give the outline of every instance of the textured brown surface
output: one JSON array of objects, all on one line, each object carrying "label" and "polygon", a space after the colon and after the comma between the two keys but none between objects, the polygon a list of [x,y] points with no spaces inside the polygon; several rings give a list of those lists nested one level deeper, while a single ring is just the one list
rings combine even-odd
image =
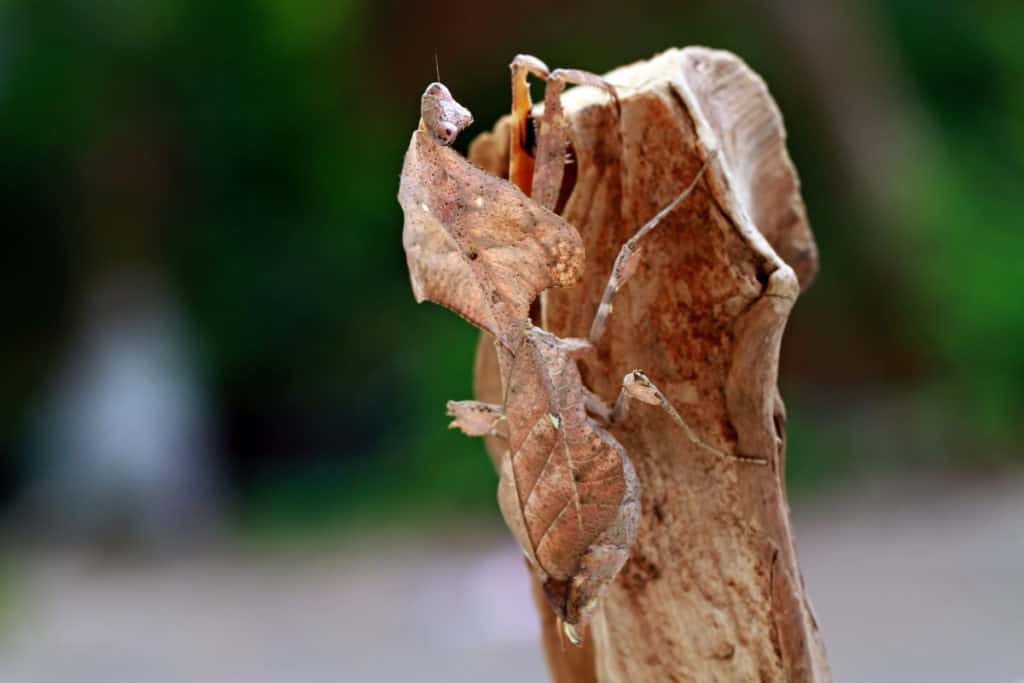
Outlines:
[{"label": "textured brown surface", "polygon": [[507,454],[501,458],[498,501],[507,524],[543,580],[549,602],[563,620],[570,625],[585,624],[601,592],[621,568],[635,539],[639,507],[639,485],[632,465],[621,445],[587,416],[584,407],[583,387],[574,357],[566,350],[564,341],[534,327],[525,336],[514,354],[499,345],[498,354],[503,376],[508,433]]},{"label": "textured brown surface", "polygon": [[422,128],[414,132],[403,166],[399,196],[405,218],[403,238],[412,287],[418,302],[429,300],[445,306],[511,345],[524,326],[532,302],[546,287],[573,285],[581,275],[582,250],[577,232],[556,215],[533,202],[512,185],[478,169],[448,147],[440,145]]},{"label": "textured brown surface", "polygon": [[[445,305],[494,335],[503,396],[494,402],[448,401],[451,426],[471,436],[500,436],[505,442],[498,450],[499,487],[498,498],[502,514],[537,575],[550,606],[565,625],[565,632],[574,645],[607,586],[623,567],[635,540],[639,513],[639,483],[624,448],[585,411],[585,391],[575,357],[594,348],[584,340],[562,339],[534,325],[528,316],[540,292],[551,286],[574,285],[582,274],[583,248],[578,232],[545,206],[553,207],[562,178],[561,164],[568,141],[568,128],[560,113],[561,86],[547,90],[547,113],[545,125],[559,135],[544,135],[539,149],[547,149],[556,170],[538,168],[533,189],[548,187],[548,200],[542,205],[506,180],[480,170],[447,147],[473,118],[442,83],[430,83],[421,100],[421,122],[411,141],[402,171],[399,199],[405,217],[403,239],[415,298]],[[589,75],[607,91],[611,87]]]},{"label": "textured brown surface", "polygon": [[[554,649],[550,620],[543,616],[551,668],[558,682],[598,681],[822,681],[830,678],[823,647],[803,588],[790,532],[784,484],[784,410],[776,388],[779,346],[788,314],[801,288],[812,280],[818,262],[778,113],[762,81],[732,54],[698,48],[675,50],[605,75],[619,90],[622,108],[618,118],[607,95],[589,87],[572,90],[562,99],[578,164],[576,184],[562,215],[581,232],[586,249],[584,279],[574,288],[548,291],[543,297],[543,322],[560,336],[585,336],[620,245],[674,196],[711,156],[710,170],[692,196],[646,239],[637,273],[619,295],[598,351],[580,361],[584,382],[607,402],[612,402],[626,373],[640,367],[656,382],[702,439],[724,453],[768,460],[768,467],[719,456],[691,445],[664,410],[637,404],[626,423],[610,429],[633,459],[642,487],[642,518],[631,558],[603,600],[590,629],[594,660]],[[506,155],[507,120],[471,147],[471,159],[498,174]],[[478,399],[493,401],[494,377],[477,375]],[[478,358],[478,372],[494,373],[485,342]]]}]

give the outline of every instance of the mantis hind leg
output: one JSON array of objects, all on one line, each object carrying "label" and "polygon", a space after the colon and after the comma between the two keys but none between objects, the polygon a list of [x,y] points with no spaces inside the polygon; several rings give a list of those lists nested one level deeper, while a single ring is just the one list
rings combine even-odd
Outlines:
[{"label": "mantis hind leg", "polygon": [[650,405],[660,406],[683,431],[688,441],[705,451],[716,456],[754,464],[767,465],[766,459],[729,453],[721,450],[704,441],[684,419],[664,393],[655,385],[642,370],[634,370],[625,376],[618,396],[612,408],[608,409],[608,420],[610,424],[620,423],[626,419],[631,401],[635,400]]}]

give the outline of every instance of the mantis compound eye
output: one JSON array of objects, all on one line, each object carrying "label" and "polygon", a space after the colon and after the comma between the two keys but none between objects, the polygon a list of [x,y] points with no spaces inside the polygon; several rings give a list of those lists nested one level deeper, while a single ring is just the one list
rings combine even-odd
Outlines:
[{"label": "mantis compound eye", "polygon": [[437,81],[428,86],[422,97],[421,104],[421,116],[423,125],[431,135],[438,143],[446,146],[452,144],[460,132],[473,122],[472,114],[454,99],[447,87]]}]

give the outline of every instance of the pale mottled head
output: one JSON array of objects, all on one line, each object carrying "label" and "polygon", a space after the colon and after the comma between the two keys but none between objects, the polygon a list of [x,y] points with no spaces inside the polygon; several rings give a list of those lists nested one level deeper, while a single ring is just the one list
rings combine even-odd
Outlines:
[{"label": "pale mottled head", "polygon": [[446,86],[439,82],[433,82],[426,89],[421,100],[421,116],[423,125],[437,143],[444,145],[451,145],[460,133],[474,121],[471,112],[456,101]]}]

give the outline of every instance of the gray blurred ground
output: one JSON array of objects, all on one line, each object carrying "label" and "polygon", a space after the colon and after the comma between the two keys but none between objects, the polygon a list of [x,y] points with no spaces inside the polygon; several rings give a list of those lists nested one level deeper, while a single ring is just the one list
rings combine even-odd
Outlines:
[{"label": "gray blurred ground", "polygon": [[[116,564],[71,554],[31,556],[15,563],[0,649],[0,681],[133,683],[182,681],[203,682],[507,682],[547,680],[536,642],[537,628],[520,555],[506,536],[494,533],[437,531],[414,538],[396,535],[310,552],[268,554],[241,550],[157,563]],[[796,510],[797,541],[805,572],[838,682],[1019,683],[1024,681],[1024,479],[991,478],[984,480],[861,487],[847,499],[822,500]]]}]

